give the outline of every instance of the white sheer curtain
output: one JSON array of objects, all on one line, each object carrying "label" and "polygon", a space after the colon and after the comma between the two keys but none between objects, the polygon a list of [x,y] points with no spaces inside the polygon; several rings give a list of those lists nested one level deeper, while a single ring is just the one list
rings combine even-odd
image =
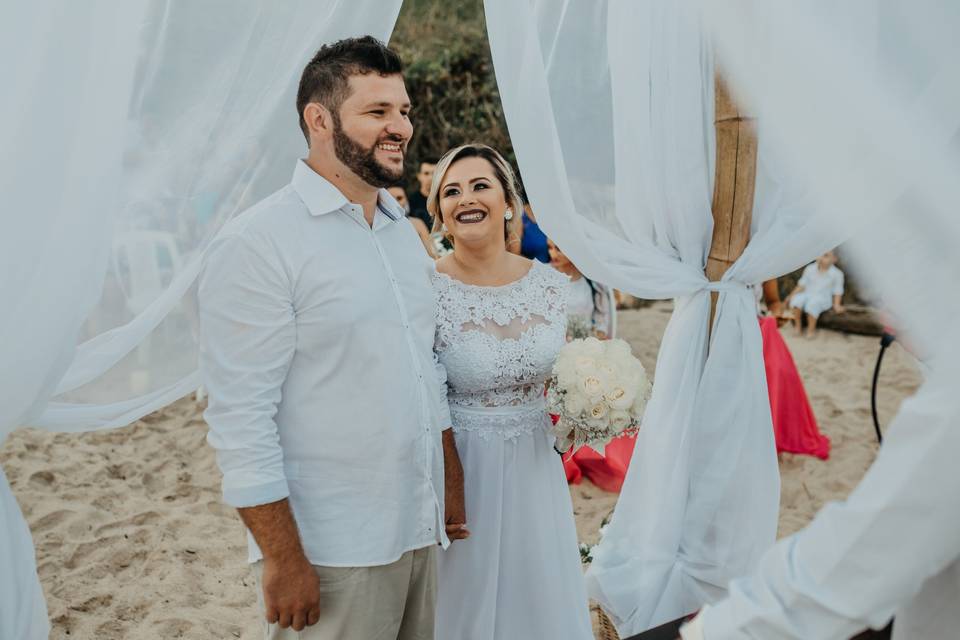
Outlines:
[{"label": "white sheer curtain", "polygon": [[[487,21],[497,78],[521,173],[543,228],[589,276],[643,298],[676,298],[676,309],[664,335],[655,376],[655,385],[616,512],[587,575],[590,589],[626,636],[682,615],[724,594],[728,580],[750,570],[775,539],[779,482],[755,304],[748,286],[794,269],[841,241],[843,232],[815,224],[777,155],[762,148],[752,243],[720,283],[708,284],[703,273],[712,233],[711,203],[714,156],[713,99],[714,59],[693,5],[666,1],[567,2],[486,0]],[[708,355],[709,291],[721,292]]]},{"label": "white sheer curtain", "polygon": [[[0,360],[3,364],[0,410],[0,442],[28,414],[41,407],[69,364],[81,322],[97,298],[107,261],[110,213],[118,204],[116,187],[123,142],[116,129],[125,119],[133,77],[137,30],[146,3],[133,1],[118,5],[108,2],[19,5],[9,2],[0,6],[0,81],[6,96],[0,103],[0,190],[2,221],[0,236],[0,305]],[[29,531],[0,469],[0,633],[0,637],[39,640],[48,636],[47,613],[37,576]],[[78,165],[87,167],[85,171],[71,172]]]},{"label": "white sheer curtain", "polygon": [[197,388],[197,348],[193,284],[199,269],[202,250],[223,221],[286,183],[305,144],[296,125],[295,96],[301,68],[322,42],[369,33],[386,40],[392,30],[401,2],[326,0],[267,4],[254,0],[214,0],[200,4],[153,0],[142,25],[134,91],[129,95],[128,119],[114,130],[125,138],[121,201],[112,232],[112,251],[100,301],[82,329],[85,342],[78,347],[73,365],[56,388],[57,397],[30,424],[61,430],[121,426]]},{"label": "white sheer curtain", "polygon": [[[708,612],[704,619],[706,637],[846,638],[866,625],[883,626],[895,612],[894,638],[916,640],[953,637],[960,622],[960,508],[957,501],[960,484],[955,455],[960,446],[960,395],[960,338],[955,327],[960,307],[957,283],[960,279],[960,74],[955,61],[960,57],[960,4],[945,1],[859,0],[845,3],[815,2],[699,2],[725,68],[766,124],[766,134],[794,175],[803,175],[816,202],[817,224],[856,230],[846,253],[896,318],[907,342],[927,364],[925,383],[894,420],[877,460],[849,500],[825,508],[808,528],[780,543],[763,558],[758,573],[735,583],[733,597]],[[755,25],[763,25],[764,43],[755,40]]]},{"label": "white sheer curtain", "polygon": [[[323,42],[369,33],[386,41],[396,20],[401,0],[301,0],[269,4],[253,0],[212,0],[200,3],[147,0],[73,2],[48,0],[34,3],[3,3],[0,9],[0,81],[7,97],[0,105],[0,243],[2,315],[0,319],[0,389],[0,442],[15,427],[27,424],[68,431],[122,426],[194,389],[198,386],[192,292],[202,250],[225,219],[286,183],[305,146],[298,127],[294,99],[302,66]],[[34,566],[29,533],[4,477],[0,477],[0,638],[47,638],[46,613]]]}]

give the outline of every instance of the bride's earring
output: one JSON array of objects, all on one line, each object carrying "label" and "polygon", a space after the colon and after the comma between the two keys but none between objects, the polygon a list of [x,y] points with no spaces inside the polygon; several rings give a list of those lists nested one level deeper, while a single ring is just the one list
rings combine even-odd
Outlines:
[{"label": "bride's earring", "polygon": [[441,228],[444,233],[448,232],[448,229],[446,224],[444,223],[442,223]]},{"label": "bride's earring", "polygon": [[507,208],[504,214],[504,218],[507,222],[508,221],[512,220],[513,217],[513,213],[511,209]]}]

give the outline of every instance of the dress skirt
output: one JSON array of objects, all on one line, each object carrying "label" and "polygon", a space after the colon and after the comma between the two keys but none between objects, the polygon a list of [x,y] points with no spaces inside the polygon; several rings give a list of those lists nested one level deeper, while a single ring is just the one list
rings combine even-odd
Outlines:
[{"label": "dress skirt", "polygon": [[536,406],[462,410],[451,406],[456,443],[463,468],[467,522],[471,537],[455,542],[438,557],[437,640],[593,640],[571,501],[560,456],[554,451],[549,419],[541,403]]}]

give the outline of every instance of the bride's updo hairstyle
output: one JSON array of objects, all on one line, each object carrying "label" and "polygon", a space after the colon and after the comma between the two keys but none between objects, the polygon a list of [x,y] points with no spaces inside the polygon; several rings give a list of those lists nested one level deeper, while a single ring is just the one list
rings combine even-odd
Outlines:
[{"label": "bride's updo hairstyle", "polygon": [[[506,204],[514,216],[504,224],[504,239],[509,248],[511,241],[519,242],[519,229],[522,225],[523,207],[515,174],[509,163],[495,149],[483,144],[471,143],[456,147],[444,154],[437,164],[433,176],[430,190],[427,200],[427,210],[433,217],[433,232],[442,232],[444,223],[439,203],[439,191],[446,173],[453,164],[461,159],[476,157],[484,159],[490,164],[505,195]],[[453,240],[447,233],[443,234],[452,242]]]}]

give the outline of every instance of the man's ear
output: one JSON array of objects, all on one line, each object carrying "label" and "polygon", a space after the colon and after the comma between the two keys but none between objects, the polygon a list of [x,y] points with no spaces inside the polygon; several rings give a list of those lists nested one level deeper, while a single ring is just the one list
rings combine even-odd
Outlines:
[{"label": "man's ear", "polygon": [[333,134],[333,123],[332,114],[320,103],[310,102],[304,108],[303,118],[311,139],[326,140],[331,138]]}]

